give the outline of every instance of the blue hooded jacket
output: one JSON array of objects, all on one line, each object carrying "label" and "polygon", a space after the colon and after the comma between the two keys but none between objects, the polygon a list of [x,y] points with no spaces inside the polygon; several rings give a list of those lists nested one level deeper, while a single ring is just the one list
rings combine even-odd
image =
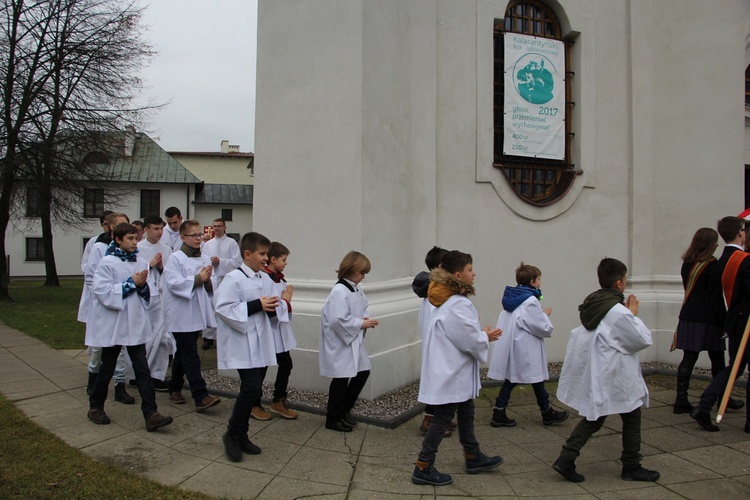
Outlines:
[{"label": "blue hooded jacket", "polygon": [[538,300],[541,296],[541,290],[527,285],[518,285],[514,287],[506,286],[502,301],[503,309],[509,312],[512,312],[531,296],[535,296]]}]

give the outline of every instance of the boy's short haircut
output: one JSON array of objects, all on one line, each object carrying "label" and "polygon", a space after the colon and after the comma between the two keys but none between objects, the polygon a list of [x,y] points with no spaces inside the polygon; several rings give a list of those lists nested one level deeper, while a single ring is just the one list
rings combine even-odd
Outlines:
[{"label": "boy's short haircut", "polygon": [[436,246],[432,246],[434,247],[426,253],[425,262],[428,269],[432,270],[436,268],[441,264],[444,257],[448,252],[448,250]]},{"label": "boy's short haircut", "polygon": [[135,220],[137,221],[133,221],[131,224],[139,228],[139,229],[143,229],[144,227],[144,225],[143,221],[139,220]]},{"label": "boy's short haircut", "polygon": [[162,227],[165,223],[164,222],[159,215],[155,214],[150,214],[145,217],[143,221],[144,227],[148,227],[154,225],[162,225]]},{"label": "boy's short haircut", "polygon": [[597,273],[600,287],[604,289],[613,289],[616,282],[626,277],[627,273],[627,266],[619,260],[612,258],[603,258],[597,268]]},{"label": "boy's short haircut", "polygon": [[196,226],[200,227],[201,225],[199,221],[194,219],[185,219],[181,224],[179,230],[180,235],[184,235],[188,233],[188,229],[186,228]]},{"label": "boy's short haircut", "polygon": [[99,218],[100,222],[100,225],[103,225],[106,220],[107,217],[114,212],[110,210],[105,210]]},{"label": "boy's short haircut", "polygon": [[522,261],[520,265],[515,272],[516,279],[516,283],[520,285],[529,285],[532,281],[541,276],[541,270],[537,267],[530,265],[526,264]]},{"label": "boy's short haircut", "polygon": [[217,218],[213,220],[213,223],[221,222],[225,227],[226,225],[226,221],[222,218]]},{"label": "boy's short haircut", "polygon": [[291,254],[288,248],[280,242],[275,241],[270,244],[268,252],[268,258],[279,258],[286,255]]},{"label": "boy's short haircut", "polygon": [[172,206],[172,207],[167,208],[165,212],[165,217],[168,217],[166,218],[177,216],[178,218],[181,217],[181,211],[176,207]]},{"label": "boy's short haircut", "polygon": [[339,279],[350,278],[360,273],[368,274],[371,269],[371,261],[363,254],[356,251],[349,251],[342,260],[337,271],[336,271]]},{"label": "boy's short haircut", "polygon": [[118,239],[122,240],[126,234],[137,234],[138,230],[136,226],[132,224],[128,223],[120,223],[114,228],[113,233],[113,239]]},{"label": "boy's short haircut", "polygon": [[462,251],[454,250],[446,253],[442,261],[442,268],[449,273],[461,272],[465,269],[466,265],[474,263],[470,254],[461,252]]},{"label": "boy's short haircut", "polygon": [[105,220],[110,227],[114,221],[119,218],[124,218],[129,223],[130,219],[129,218],[126,214],[122,213],[111,212],[108,216],[107,216]]},{"label": "boy's short haircut", "polygon": [[270,247],[271,243],[269,239],[263,235],[259,233],[255,232],[249,232],[244,234],[241,240],[240,247],[240,253],[244,256],[245,251],[250,251],[250,253],[254,253],[259,247]]},{"label": "boy's short haircut", "polygon": [[745,228],[745,220],[735,216],[727,216],[717,222],[717,231],[724,241],[726,243],[733,241],[741,230]]}]

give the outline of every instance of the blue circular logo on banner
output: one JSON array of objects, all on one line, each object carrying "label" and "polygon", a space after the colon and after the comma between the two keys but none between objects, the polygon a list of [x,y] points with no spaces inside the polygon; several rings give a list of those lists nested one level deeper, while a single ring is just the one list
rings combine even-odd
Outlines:
[{"label": "blue circular logo on banner", "polygon": [[551,60],[541,54],[533,53],[528,53],[519,58],[514,65],[513,74],[513,78],[514,84],[520,96],[528,102],[535,104],[543,104],[548,102],[553,98],[554,82],[553,74],[546,68],[548,67],[555,71],[557,70]]}]

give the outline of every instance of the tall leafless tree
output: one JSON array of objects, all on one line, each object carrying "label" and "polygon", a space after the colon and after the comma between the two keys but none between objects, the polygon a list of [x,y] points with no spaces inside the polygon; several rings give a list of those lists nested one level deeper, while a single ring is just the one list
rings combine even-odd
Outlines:
[{"label": "tall leafless tree", "polygon": [[[4,0],[0,12],[0,80],[3,108],[0,130],[0,239],[0,256],[5,256],[5,236],[13,216],[21,213],[27,193],[33,193],[42,228],[47,285],[58,285],[53,246],[53,224],[67,228],[80,227],[83,223],[81,208],[84,189],[106,186],[111,195],[116,173],[107,163],[83,162],[85,153],[94,149],[113,159],[123,154],[123,129],[128,126],[140,127],[158,106],[133,104],[144,88],[137,74],[155,53],[143,39],[142,10],[133,0]],[[0,299],[9,299],[6,261],[0,258]]]}]

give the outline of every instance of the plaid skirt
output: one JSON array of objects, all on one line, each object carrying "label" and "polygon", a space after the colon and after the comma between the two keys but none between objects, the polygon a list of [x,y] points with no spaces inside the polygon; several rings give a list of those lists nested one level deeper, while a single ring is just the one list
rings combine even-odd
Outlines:
[{"label": "plaid skirt", "polygon": [[680,319],[678,323],[677,332],[677,341],[676,345],[677,349],[689,351],[721,351],[726,349],[725,335],[722,327],[718,325],[692,322]]}]

